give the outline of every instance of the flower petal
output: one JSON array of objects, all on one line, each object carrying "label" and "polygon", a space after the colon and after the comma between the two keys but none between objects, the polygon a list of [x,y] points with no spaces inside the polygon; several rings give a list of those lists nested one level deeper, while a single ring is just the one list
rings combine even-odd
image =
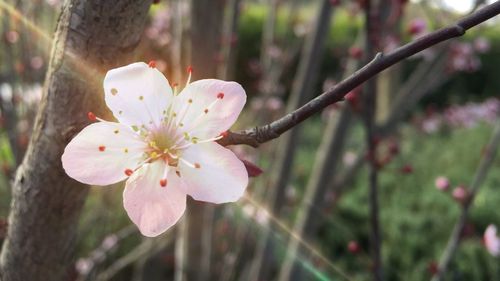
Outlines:
[{"label": "flower petal", "polygon": [[[131,220],[136,224],[143,235],[150,237],[154,237],[164,232],[178,221],[184,212],[186,207],[186,195],[182,182],[171,167],[166,165],[163,161],[156,161],[150,164],[146,164],[134,173],[127,181],[123,195],[123,199],[124,207]],[[159,181],[163,180],[165,175],[167,180],[166,185],[162,186]],[[165,174],[166,168],[169,171]]]},{"label": "flower petal", "polygon": [[188,85],[175,99],[173,107],[177,117],[183,120],[175,120],[184,124],[183,128],[193,136],[203,139],[216,137],[230,128],[236,120],[240,113],[246,101],[246,95],[244,90],[241,85],[235,82],[231,82],[214,79],[205,79],[196,81]]},{"label": "flower petal", "polygon": [[182,158],[196,166],[192,167],[180,160],[179,169],[181,174],[181,178],[186,185],[187,193],[197,200],[215,203],[223,203],[236,201],[243,195],[248,183],[248,175],[245,167],[241,160],[238,159],[233,152],[214,142],[208,142],[190,146],[182,153]]},{"label": "flower petal", "polygon": [[144,126],[149,129],[159,125],[172,99],[173,94],[169,82],[162,73],[155,68],[150,67],[143,62],[135,63],[108,71],[104,80],[105,100],[107,105],[119,121],[130,126],[135,126],[139,127]]},{"label": "flower petal", "polygon": [[144,158],[143,153],[147,145],[137,134],[128,127],[119,123],[109,122],[100,122],[91,124],[83,129],[80,133],[75,136],[66,147],[61,158],[63,167],[69,176],[83,183],[94,185],[106,185],[118,182],[126,178],[125,170],[130,169],[134,169],[140,161]]}]

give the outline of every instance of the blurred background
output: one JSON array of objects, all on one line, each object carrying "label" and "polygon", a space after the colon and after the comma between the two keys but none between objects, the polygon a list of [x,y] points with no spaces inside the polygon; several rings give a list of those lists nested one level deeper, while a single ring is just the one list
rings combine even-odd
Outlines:
[{"label": "blurred background", "polygon": [[[369,89],[360,87],[349,93],[345,101],[330,106],[279,138],[255,149],[240,145],[231,147],[247,165],[252,178],[245,197],[235,204],[216,205],[189,202],[203,208],[203,215],[190,224],[190,231],[197,233],[199,248],[189,252],[183,249],[182,242],[197,236],[187,234],[183,221],[157,239],[145,239],[130,222],[122,206],[122,184],[106,187],[92,187],[80,220],[77,244],[77,257],[69,270],[75,280],[370,280],[376,267],[370,254],[373,214],[370,207],[369,174],[374,168],[378,177],[378,220],[384,280],[430,280],[434,275],[453,229],[470,198],[472,184],[483,156],[493,153],[498,147],[487,147],[500,113],[500,27],[498,19],[493,19],[467,32],[466,36],[448,41],[419,53],[381,73]],[[136,61],[156,60],[157,66],[172,82],[184,83],[188,66],[192,65],[196,79],[212,77],[237,81],[245,88],[249,99],[235,130],[267,124],[330,88],[370,60],[376,51],[389,52],[436,29],[449,25],[488,1],[394,0],[380,8],[376,38],[366,43],[365,1],[315,0],[215,0],[207,4],[178,0],[159,0],[153,5],[140,44],[135,52]],[[63,4],[60,0],[0,1],[0,242],[5,236],[11,195],[10,184],[27,148],[40,99],[56,24]],[[444,280],[500,280],[498,253],[485,246],[483,235],[488,224],[500,225],[500,162],[497,158],[486,172],[460,235],[460,244],[444,276]],[[366,125],[372,124],[371,140],[376,150],[367,154]],[[378,97],[371,105],[364,101],[367,90]],[[374,107],[373,115],[366,115],[368,106]],[[201,61],[209,62],[210,67],[197,65]],[[208,26],[203,15],[210,15]]]}]

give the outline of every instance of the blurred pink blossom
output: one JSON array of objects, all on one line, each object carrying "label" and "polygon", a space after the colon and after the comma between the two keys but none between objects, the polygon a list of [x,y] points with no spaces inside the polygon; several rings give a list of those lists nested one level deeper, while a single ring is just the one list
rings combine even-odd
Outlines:
[{"label": "blurred pink blossom", "polygon": [[444,191],[448,190],[450,186],[450,182],[449,182],[448,178],[447,178],[443,176],[438,176],[435,181],[435,185],[438,190]]},{"label": "blurred pink blossom", "polygon": [[483,237],[485,246],[487,250],[492,256],[497,257],[500,255],[500,239],[497,235],[497,229],[495,225],[491,224],[486,228],[486,229]]}]

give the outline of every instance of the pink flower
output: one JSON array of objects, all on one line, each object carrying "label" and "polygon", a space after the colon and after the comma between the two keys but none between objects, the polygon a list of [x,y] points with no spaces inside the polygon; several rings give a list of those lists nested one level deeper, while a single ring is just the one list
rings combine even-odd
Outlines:
[{"label": "pink flower", "polygon": [[448,178],[447,178],[443,176],[439,176],[441,177],[437,177],[435,181],[435,185],[438,190],[444,191],[448,190],[450,186],[450,182],[449,182]]},{"label": "pink flower", "polygon": [[495,257],[498,257],[500,254],[500,239],[497,235],[497,230],[495,225],[490,224],[485,231],[483,239],[484,239],[484,242],[485,246],[489,253]]},{"label": "pink flower", "polygon": [[118,122],[109,122],[89,114],[89,118],[100,120],[83,129],[67,146],[62,157],[63,168],[69,176],[83,183],[93,185],[107,185],[126,180],[123,201],[125,209],[131,220],[136,224],[143,235],[153,237],[162,233],[175,224],[186,210],[186,194],[197,200],[215,203],[234,202],[242,196],[248,183],[248,175],[244,165],[232,152],[215,142],[236,120],[246,101],[245,91],[238,83],[211,79],[201,80],[190,83],[178,94],[175,86],[173,91],[166,78],[154,67],[155,63],[146,64],[141,62],[110,70],[104,80],[105,100]]}]

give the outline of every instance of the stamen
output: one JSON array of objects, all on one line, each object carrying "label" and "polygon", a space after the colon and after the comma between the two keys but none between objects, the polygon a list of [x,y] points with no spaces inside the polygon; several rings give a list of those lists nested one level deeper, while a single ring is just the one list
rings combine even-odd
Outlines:
[{"label": "stamen", "polygon": [[176,96],[178,95],[178,83],[174,82],[173,84],[172,82],[172,87],[174,91],[173,90],[173,95]]},{"label": "stamen", "polygon": [[188,161],[183,158],[179,158],[179,160],[189,167],[194,168],[196,168],[195,164],[192,163]]},{"label": "stamen", "polygon": [[102,145],[98,147],[99,151],[104,152],[106,148],[104,145]]},{"label": "stamen", "polygon": [[110,91],[113,96],[115,96],[118,92],[119,91],[115,88],[111,88],[111,90]]},{"label": "stamen", "polygon": [[193,70],[191,66],[190,66],[187,68],[188,76],[186,84],[185,88],[186,87],[190,84],[190,82],[192,75]]},{"label": "stamen", "polygon": [[176,175],[179,177],[181,177],[180,171],[175,171]]},{"label": "stamen", "polygon": [[222,93],[218,93],[217,98],[219,99],[223,99],[224,97],[224,93],[220,92]]},{"label": "stamen", "polygon": [[96,116],[93,112],[89,112],[88,111],[87,116],[90,121],[96,121],[97,117]]},{"label": "stamen", "polygon": [[133,170],[129,169],[127,169],[123,172],[128,176],[131,176],[133,174]]},{"label": "stamen", "polygon": [[151,60],[148,64],[149,67],[152,68],[156,68],[156,62],[153,60]]},{"label": "stamen", "polygon": [[198,163],[194,163],[195,168],[197,168],[197,169],[201,168],[201,165]]},{"label": "stamen", "polygon": [[160,182],[160,186],[162,187],[166,187],[167,183],[167,179],[161,179]]},{"label": "stamen", "polygon": [[118,134],[119,132],[118,128],[117,130],[116,128],[114,131],[115,134]]}]

